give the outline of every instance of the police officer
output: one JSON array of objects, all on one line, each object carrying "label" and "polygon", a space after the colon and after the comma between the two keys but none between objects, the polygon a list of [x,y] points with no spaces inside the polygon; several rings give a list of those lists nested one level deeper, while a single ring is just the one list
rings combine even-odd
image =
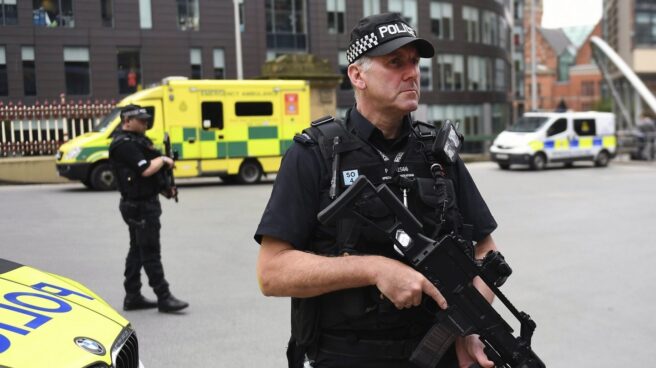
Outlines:
[{"label": "police officer", "polygon": [[[355,105],[347,112],[345,121],[335,121],[330,118],[315,122],[299,136],[285,155],[268,203],[254,237],[261,244],[257,265],[257,274],[262,293],[268,296],[292,296],[291,337],[286,353],[291,367],[302,367],[305,361],[313,367],[416,367],[408,358],[434,321],[435,313],[427,313],[422,301],[445,308],[448,304],[438,289],[421,274],[400,261],[390,241],[369,225],[346,218],[328,226],[318,223],[317,214],[360,175],[364,175],[376,185],[386,183],[422,222],[427,233],[436,236],[466,229],[475,246],[474,256],[479,259],[496,247],[491,234],[497,225],[462,161],[434,166],[426,149],[432,142],[424,141],[436,127],[414,121],[409,114],[418,108],[420,89],[419,59],[434,56],[434,47],[427,41],[417,37],[414,29],[397,13],[384,13],[363,18],[352,31],[350,45],[347,52],[349,77],[355,93]],[[477,336],[457,337],[455,343],[441,359],[439,367],[468,367],[475,362],[483,367],[492,367]],[[374,199],[359,203],[375,225],[389,225],[390,217]],[[454,184],[443,199],[435,194],[438,182]],[[473,283],[490,302],[494,294],[477,278]],[[442,168],[431,172],[430,166]]]},{"label": "police officer", "polygon": [[[121,110],[122,127],[114,138],[110,146],[109,158],[117,179],[117,183],[121,196],[119,208],[123,219],[129,227],[130,245],[126,260],[124,285],[126,292],[123,308],[125,311],[158,307],[160,312],[174,312],[188,307],[188,303],[175,298],[170,292],[161,261],[160,226],[161,207],[158,196],[160,193],[171,199],[177,188],[168,186],[164,171],[173,167],[174,163],[172,159],[163,155],[153,147],[152,141],[144,135],[151,126],[152,118],[145,109],[137,105],[128,105]],[[146,299],[141,293],[140,271],[142,266],[157,297],[157,302]]]}]

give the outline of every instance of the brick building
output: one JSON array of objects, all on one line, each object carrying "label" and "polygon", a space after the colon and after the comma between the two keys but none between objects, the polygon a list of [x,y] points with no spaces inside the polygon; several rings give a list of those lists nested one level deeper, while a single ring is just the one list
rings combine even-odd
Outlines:
[{"label": "brick building", "polygon": [[[577,111],[593,110],[601,98],[602,77],[591,56],[590,38],[594,35],[601,36],[601,22],[592,29],[580,46],[574,44],[563,29],[552,29],[536,27],[536,70],[538,103],[537,110],[554,110],[565,107],[570,110]],[[525,12],[524,21],[524,28],[526,37],[524,52],[526,69],[525,76],[525,104],[528,110],[533,108],[531,101],[531,63],[530,14]],[[536,10],[536,23],[540,25],[542,12],[541,8]],[[528,12],[530,7],[526,6]]]}]

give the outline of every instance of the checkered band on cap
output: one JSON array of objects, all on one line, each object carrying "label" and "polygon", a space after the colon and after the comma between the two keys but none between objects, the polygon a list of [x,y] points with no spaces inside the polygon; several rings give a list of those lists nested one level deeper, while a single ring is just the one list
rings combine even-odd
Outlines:
[{"label": "checkered band on cap", "polygon": [[148,114],[146,109],[141,108],[139,109],[133,109],[135,110],[126,111],[122,113],[123,117],[127,117],[145,114]]},{"label": "checkered band on cap", "polygon": [[351,44],[346,53],[348,63],[351,64],[352,63],[365,53],[374,48],[379,44],[378,39],[374,32],[373,32],[357,40]]}]

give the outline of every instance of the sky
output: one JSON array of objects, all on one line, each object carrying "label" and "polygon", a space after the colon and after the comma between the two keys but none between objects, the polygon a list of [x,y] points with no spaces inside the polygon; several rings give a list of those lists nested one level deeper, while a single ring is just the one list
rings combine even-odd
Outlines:
[{"label": "sky", "polygon": [[585,25],[594,25],[601,19],[602,13],[602,5],[603,0],[543,0],[543,12],[542,27],[547,28],[558,28]]}]

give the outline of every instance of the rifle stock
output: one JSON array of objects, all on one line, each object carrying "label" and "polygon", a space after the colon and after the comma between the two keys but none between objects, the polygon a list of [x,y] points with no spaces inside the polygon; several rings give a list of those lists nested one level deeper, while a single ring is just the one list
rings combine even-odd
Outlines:
[{"label": "rifle stock", "polygon": [[[366,193],[374,193],[397,219],[389,229],[381,229],[394,244],[395,249],[406,263],[421,273],[438,288],[447,300],[449,307],[443,312],[435,311],[437,322],[426,335],[409,360],[421,367],[434,367],[457,335],[478,334],[485,347],[488,358],[494,362],[496,367],[515,368],[544,368],[544,364],[531,348],[531,338],[536,325],[528,314],[518,311],[498,288],[510,274],[511,270],[499,252],[491,252],[481,261],[475,261],[471,256],[470,244],[453,235],[447,235],[436,241],[423,234],[423,226],[384,183],[376,187],[364,176],[359,176],[351,186],[317,216],[318,220],[325,224],[344,216],[355,216],[367,222],[365,217],[357,211],[357,199]],[[514,336],[512,328],[473,285],[472,281],[478,275],[521,324],[520,336]]]}]

